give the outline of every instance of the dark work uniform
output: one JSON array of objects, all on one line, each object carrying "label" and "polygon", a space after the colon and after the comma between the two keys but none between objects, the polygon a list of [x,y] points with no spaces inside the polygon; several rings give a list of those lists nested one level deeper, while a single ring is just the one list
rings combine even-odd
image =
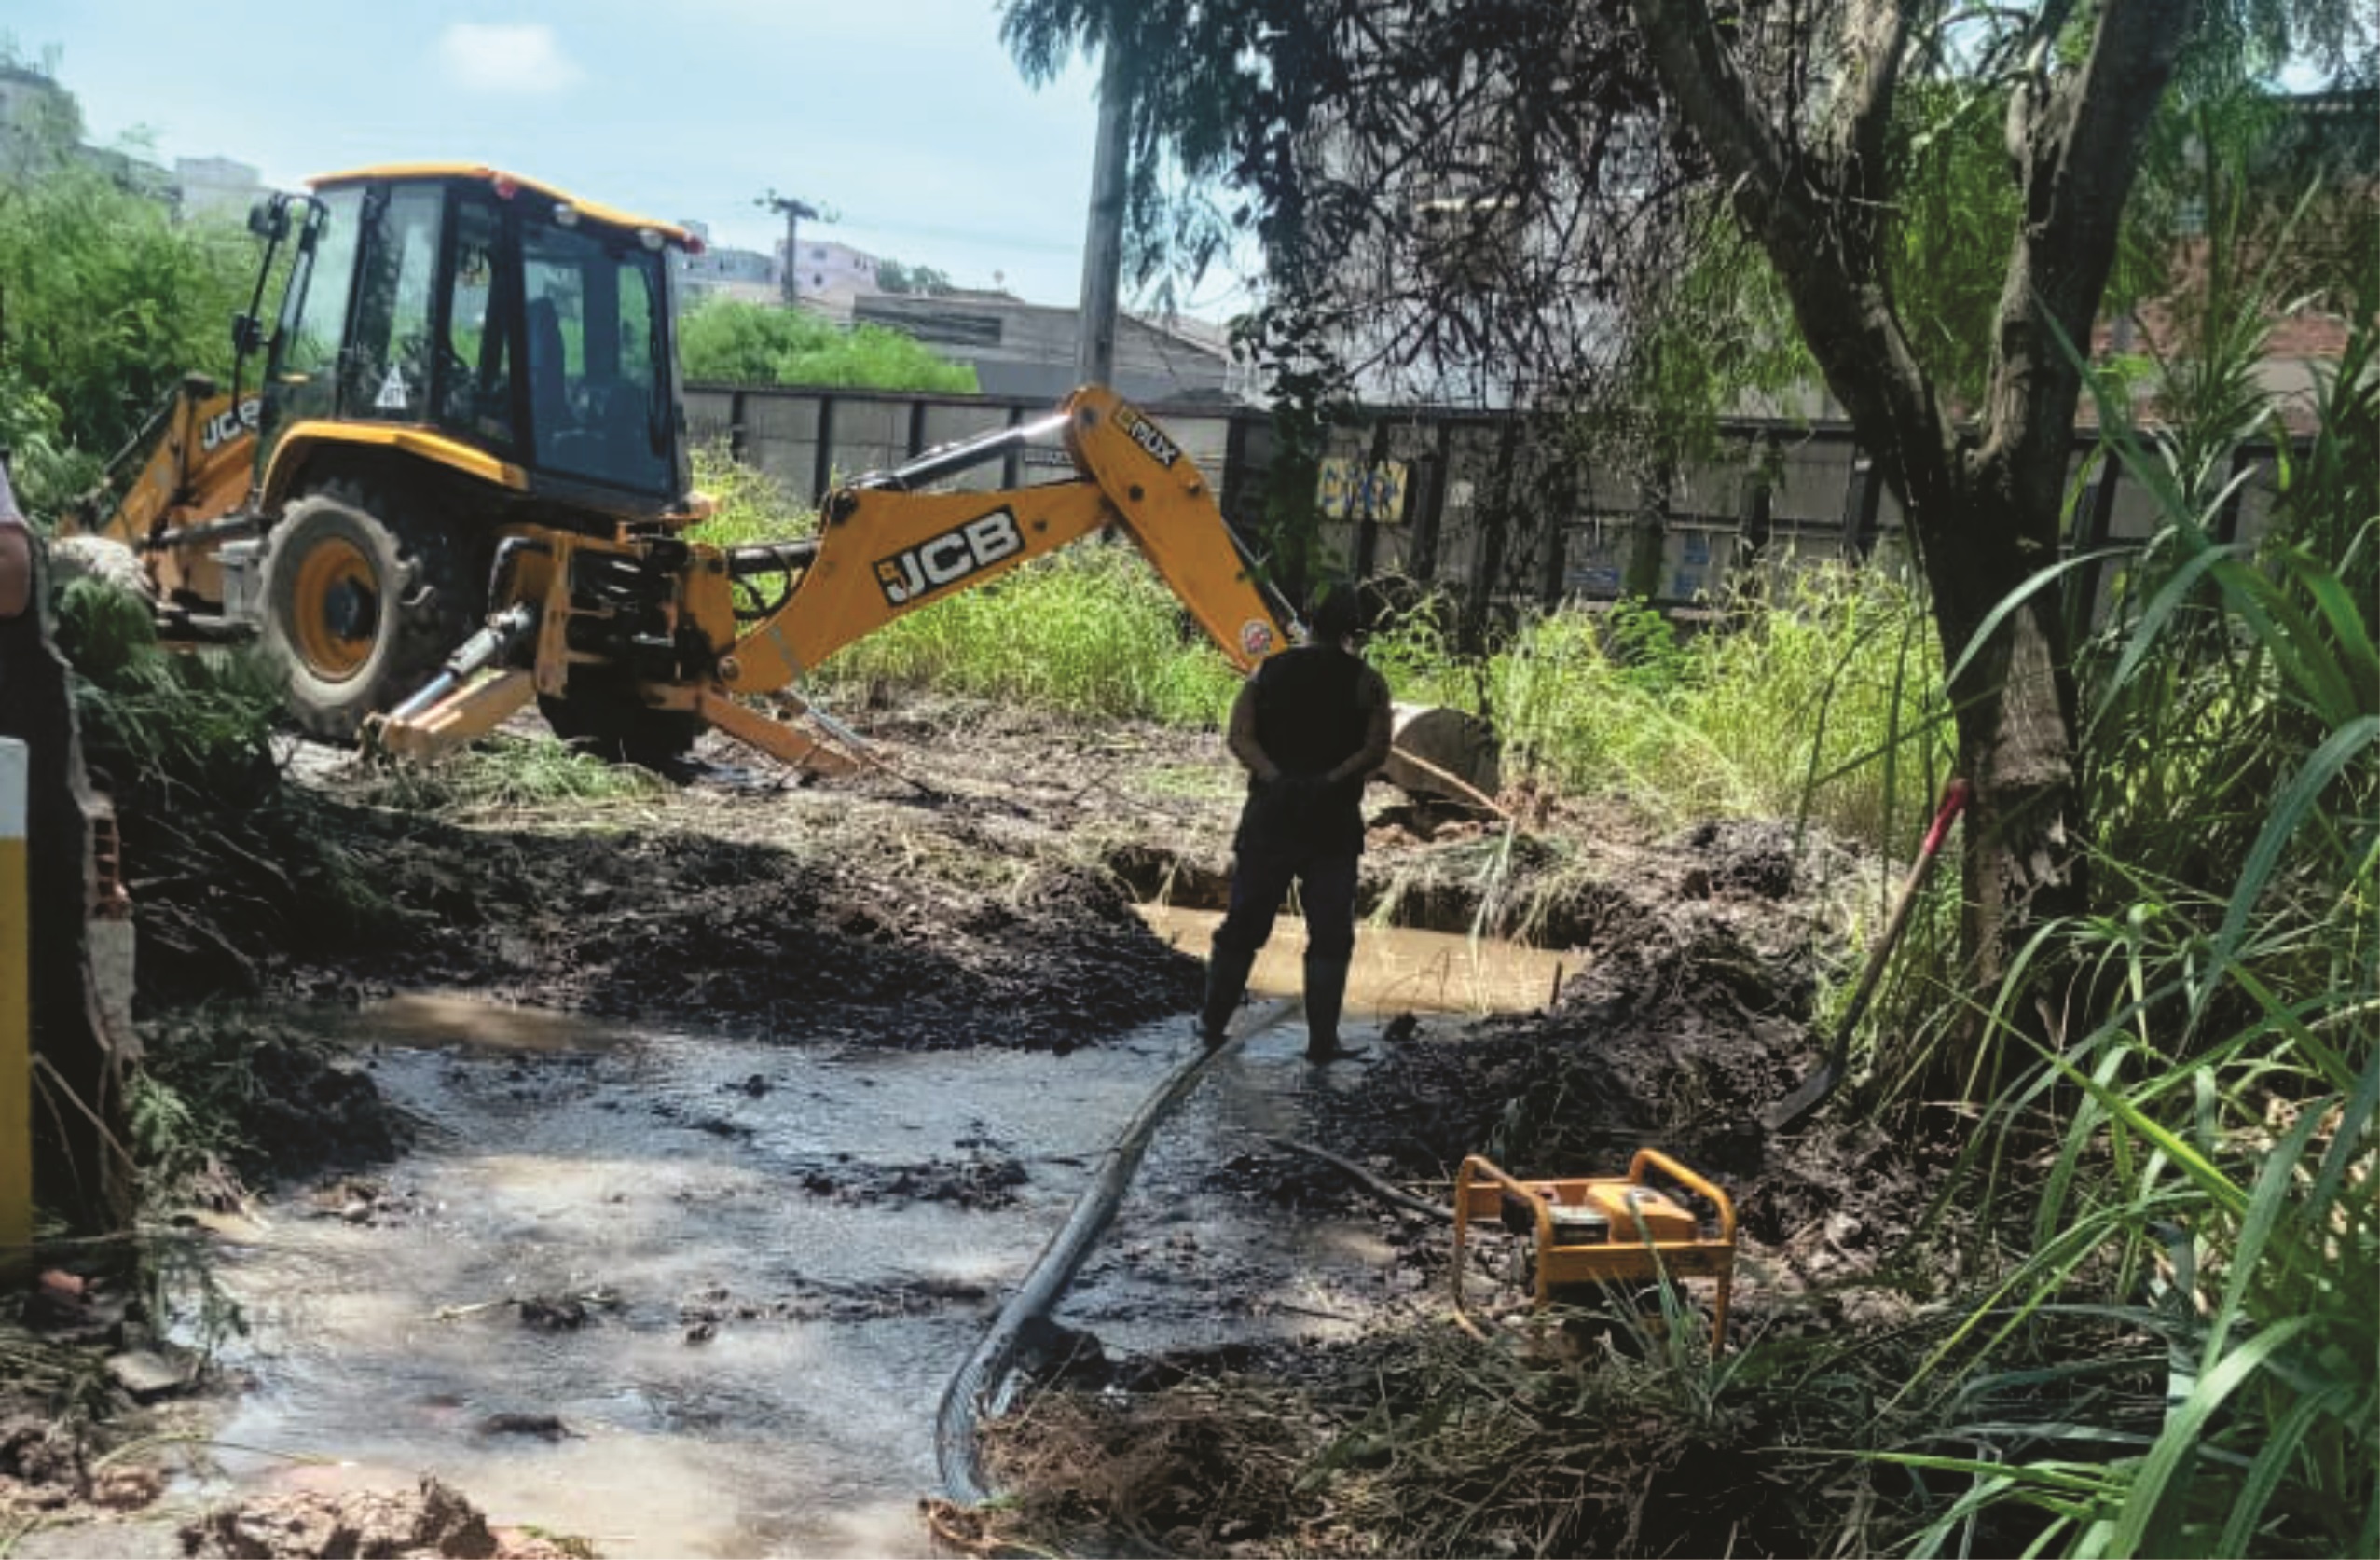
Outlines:
[{"label": "dark work uniform", "polygon": [[[1293,881],[1300,887],[1309,935],[1308,959],[1345,963],[1354,946],[1354,895],[1365,833],[1360,805],[1366,778],[1359,776],[1325,788],[1268,784],[1252,778],[1233,844],[1236,857],[1229,912],[1215,935],[1216,951],[1252,958],[1263,945]],[[1257,740],[1286,777],[1320,777],[1363,749],[1368,719],[1357,694],[1368,669],[1358,656],[1335,647],[1307,646],[1286,651],[1259,666],[1252,683]]]}]

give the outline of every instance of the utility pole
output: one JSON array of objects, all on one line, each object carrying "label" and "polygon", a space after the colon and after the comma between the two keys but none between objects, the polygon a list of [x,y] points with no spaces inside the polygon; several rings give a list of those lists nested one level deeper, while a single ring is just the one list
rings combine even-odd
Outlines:
[{"label": "utility pole", "polygon": [[1110,386],[1113,375],[1118,319],[1118,297],[1125,198],[1127,137],[1130,90],[1123,50],[1112,37],[1104,45],[1097,133],[1082,275],[1077,379],[1083,383]]},{"label": "utility pole", "polygon": [[795,306],[798,294],[798,223],[802,218],[819,219],[819,211],[797,198],[779,196],[773,188],[754,201],[754,205],[782,214],[786,226],[783,269],[781,278],[781,298],[786,307]]}]

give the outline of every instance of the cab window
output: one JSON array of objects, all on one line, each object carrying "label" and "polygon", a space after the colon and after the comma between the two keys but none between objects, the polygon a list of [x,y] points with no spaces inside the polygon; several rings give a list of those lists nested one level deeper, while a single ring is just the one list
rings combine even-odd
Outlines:
[{"label": "cab window", "polygon": [[396,186],[365,204],[363,262],[359,269],[353,335],[345,377],[343,406],[349,417],[414,422],[432,421],[433,378],[442,366],[431,319],[435,268],[445,200],[442,186],[427,184]]},{"label": "cab window", "polygon": [[336,414],[339,356],[344,342],[365,191],[358,186],[334,190],[317,199],[310,240],[311,251],[295,319],[285,317],[273,384],[268,388],[278,409],[274,421],[278,426],[310,418],[326,418]]},{"label": "cab window", "polygon": [[598,233],[525,216],[521,228],[525,366],[530,391],[530,438],[536,464],[549,472],[653,493],[672,488],[670,388],[659,348],[667,308],[663,255],[620,235]]},{"label": "cab window", "polygon": [[452,229],[454,249],[446,314],[445,372],[438,384],[442,424],[492,445],[509,448],[516,438],[513,365],[515,333],[509,325],[516,313],[504,280],[508,270],[502,257],[503,231],[501,210],[492,199],[475,192],[461,195],[454,204]]}]

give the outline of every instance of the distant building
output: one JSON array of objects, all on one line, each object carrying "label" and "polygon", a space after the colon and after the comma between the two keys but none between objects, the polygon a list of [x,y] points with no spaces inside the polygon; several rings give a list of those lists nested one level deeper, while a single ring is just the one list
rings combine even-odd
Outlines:
[{"label": "distant building", "polygon": [[[1027,303],[1003,293],[963,291],[933,296],[879,294],[857,298],[852,322],[900,329],[951,359],[973,366],[983,393],[1055,401],[1077,387],[1080,328],[1078,310]],[[1118,322],[1114,388],[1131,400],[1232,402],[1248,398],[1215,327],[1203,325],[1196,331],[1126,315]]]},{"label": "distant building", "polygon": [[0,162],[12,169],[25,168],[33,156],[45,145],[78,145],[82,128],[79,109],[73,96],[49,76],[23,66],[0,63]]},{"label": "distant building", "polygon": [[[837,242],[798,238],[799,258],[794,269],[797,299],[815,302],[827,312],[841,318],[848,315],[855,299],[881,293],[877,276],[880,258]],[[782,256],[783,243],[776,245],[776,252]]]},{"label": "distant building", "polygon": [[220,214],[240,215],[264,189],[256,168],[227,158],[178,159],[172,171],[122,150],[84,144],[82,113],[73,94],[46,74],[21,66],[0,63],[0,165],[22,170],[34,156],[67,157],[97,169],[125,189],[167,205],[182,219]]},{"label": "distant building", "polygon": [[780,297],[777,263],[772,255],[750,250],[710,247],[708,224],[686,218],[680,225],[704,241],[705,250],[697,255],[672,249],[669,262],[678,275],[681,301],[688,306],[716,296],[740,302],[773,303]]},{"label": "distant building", "polygon": [[227,158],[177,158],[172,174],[178,193],[177,211],[183,220],[213,216],[244,217],[246,211],[267,192],[257,168]]}]

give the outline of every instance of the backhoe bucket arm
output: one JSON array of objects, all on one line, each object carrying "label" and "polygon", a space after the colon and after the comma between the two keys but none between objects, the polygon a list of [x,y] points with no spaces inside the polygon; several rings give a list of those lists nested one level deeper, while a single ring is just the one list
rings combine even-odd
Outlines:
[{"label": "backhoe bucket arm", "polygon": [[[836,490],[825,499],[816,557],[775,611],[741,634],[720,668],[720,683],[731,694],[773,692],[856,641],[898,618],[1112,525],[1125,530],[1225,655],[1245,670],[1290,642],[1295,620],[1273,606],[1234,542],[1202,473],[1174,441],[1135,407],[1100,388],[1084,388],[1070,397],[1060,416],[1027,429],[1005,430]],[[993,491],[915,492],[911,487],[998,457],[1026,435],[1061,427],[1080,476],[1074,480]]]}]

